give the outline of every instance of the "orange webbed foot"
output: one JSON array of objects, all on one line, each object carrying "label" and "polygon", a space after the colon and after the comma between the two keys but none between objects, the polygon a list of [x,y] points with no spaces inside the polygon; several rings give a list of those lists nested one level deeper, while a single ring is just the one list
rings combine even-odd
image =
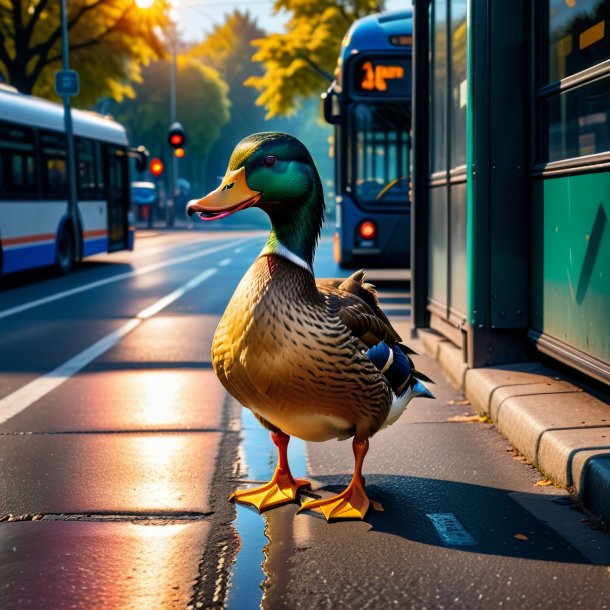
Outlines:
[{"label": "orange webbed foot", "polygon": [[384,510],[380,504],[369,499],[366,494],[364,487],[364,480],[361,469],[364,458],[368,450],[368,440],[362,441],[354,437],[353,448],[355,459],[355,465],[353,477],[347,488],[338,495],[324,499],[306,501],[300,508],[298,512],[306,510],[316,510],[323,513],[328,522],[332,519],[364,519],[370,507],[376,510]]},{"label": "orange webbed foot", "polygon": [[309,481],[302,479],[293,479],[291,475],[280,472],[278,467],[273,477],[269,482],[261,486],[251,489],[237,490],[229,496],[229,500],[234,500],[241,503],[250,504],[256,507],[259,512],[287,503],[294,502],[297,497],[299,489],[303,487],[310,487]]},{"label": "orange webbed foot", "polygon": [[255,506],[259,512],[284,504],[296,501],[300,487],[310,487],[310,482],[304,479],[294,479],[291,474],[287,459],[287,447],[290,437],[281,431],[271,432],[271,437],[274,443],[278,448],[278,465],[271,480],[267,483],[255,488],[243,490],[237,490],[229,496],[229,500],[234,500],[238,502]]},{"label": "orange webbed foot", "polygon": [[301,506],[298,512],[306,510],[316,510],[322,513],[329,522],[332,519],[364,519],[369,509],[371,503],[365,492],[364,488],[359,481],[355,482],[353,480],[350,484],[344,491],[337,495],[329,498],[317,500],[308,500]]}]

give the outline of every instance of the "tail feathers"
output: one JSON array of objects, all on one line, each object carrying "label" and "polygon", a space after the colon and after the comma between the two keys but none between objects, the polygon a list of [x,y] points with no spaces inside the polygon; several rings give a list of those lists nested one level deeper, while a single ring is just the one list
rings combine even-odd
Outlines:
[{"label": "tail feathers", "polygon": [[418,353],[416,352],[411,348],[405,344],[401,343],[396,344],[404,354],[409,355],[418,355]]}]

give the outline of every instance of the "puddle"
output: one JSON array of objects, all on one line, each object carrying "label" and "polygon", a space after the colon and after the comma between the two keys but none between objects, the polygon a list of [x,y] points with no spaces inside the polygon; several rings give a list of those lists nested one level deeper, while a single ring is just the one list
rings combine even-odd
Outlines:
[{"label": "puddle", "polygon": [[[231,582],[226,604],[227,610],[238,610],[260,606],[264,594],[261,586],[265,579],[262,567],[265,558],[264,549],[269,539],[265,536],[266,520],[265,515],[259,515],[256,509],[244,505],[236,504],[237,516],[234,525],[241,539],[242,544],[232,571]],[[269,432],[260,425],[250,410],[242,408],[242,432],[243,438],[241,446],[242,471],[245,479],[267,482],[273,474],[277,459],[277,450],[270,438]],[[306,451],[305,442],[297,438],[291,437],[288,450],[289,463],[294,477],[303,477],[307,476]],[[236,483],[236,487],[243,488],[248,486]]]}]

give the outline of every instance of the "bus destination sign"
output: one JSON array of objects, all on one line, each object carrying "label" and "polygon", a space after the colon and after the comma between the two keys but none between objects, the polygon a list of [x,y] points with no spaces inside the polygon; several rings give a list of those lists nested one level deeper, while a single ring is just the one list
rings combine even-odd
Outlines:
[{"label": "bus destination sign", "polygon": [[369,57],[363,56],[354,62],[353,77],[353,86],[356,93],[368,95],[400,97],[411,96],[411,77],[410,72],[407,68],[407,59],[402,57]]}]

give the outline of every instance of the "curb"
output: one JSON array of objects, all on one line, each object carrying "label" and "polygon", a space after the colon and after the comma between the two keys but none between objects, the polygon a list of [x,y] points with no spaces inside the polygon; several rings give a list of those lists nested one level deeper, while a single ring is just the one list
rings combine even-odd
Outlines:
[{"label": "curb", "polygon": [[600,516],[606,526],[610,523],[610,404],[587,393],[560,374],[536,362],[519,363],[487,368],[470,369],[463,361],[461,350],[434,331],[418,329],[418,336],[427,355],[438,360],[443,372],[454,386],[462,391],[477,412],[490,418],[500,433],[546,477],[562,487],[574,489],[585,506],[592,512]]}]

